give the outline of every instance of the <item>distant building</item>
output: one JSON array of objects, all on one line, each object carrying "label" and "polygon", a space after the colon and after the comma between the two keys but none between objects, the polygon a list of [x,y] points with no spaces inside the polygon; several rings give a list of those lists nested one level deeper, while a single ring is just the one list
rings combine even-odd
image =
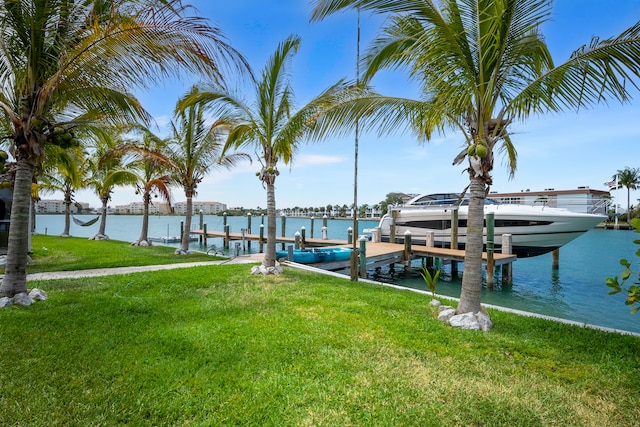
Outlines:
[{"label": "distant building", "polygon": [[[115,208],[115,212],[118,214],[130,214],[139,215],[143,214],[144,208],[144,202],[133,202],[126,205],[117,205]],[[168,203],[164,202],[153,202],[149,204],[149,214],[158,215],[167,214],[171,214],[171,207]]]},{"label": "distant building", "polygon": [[[65,214],[65,204],[64,200],[49,200],[43,199],[35,203],[36,213],[45,214]],[[81,212],[79,211],[89,210],[89,203],[83,203],[73,202],[70,207],[70,212],[73,214]]]},{"label": "distant building", "polygon": [[[222,203],[216,202],[205,202],[193,201],[192,206],[192,214],[199,214],[201,209],[204,215],[216,215],[223,212],[227,210],[227,205]],[[187,205],[186,201],[184,202],[179,202],[174,204],[174,213],[180,215],[186,215]]]},{"label": "distant building", "polygon": [[607,208],[611,200],[611,196],[608,191],[594,190],[587,187],[579,187],[574,190],[562,190],[546,189],[542,191],[536,191],[524,190],[520,192],[508,193],[503,193],[491,192],[488,197],[501,203],[531,205],[539,204],[551,207],[565,208],[574,212],[600,214],[607,214]]}]

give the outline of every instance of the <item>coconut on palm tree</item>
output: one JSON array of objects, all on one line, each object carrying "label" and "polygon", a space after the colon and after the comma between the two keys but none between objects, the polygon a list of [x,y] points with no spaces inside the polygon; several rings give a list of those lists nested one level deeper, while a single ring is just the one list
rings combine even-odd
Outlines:
[{"label": "coconut on palm tree", "polygon": [[26,291],[26,270],[29,232],[28,223],[32,181],[35,170],[44,162],[45,146],[67,131],[72,124],[63,124],[56,112],[70,109],[81,113],[92,112],[111,122],[136,121],[147,118],[136,99],[127,92],[135,87],[146,88],[157,79],[184,71],[207,75],[211,79],[222,80],[223,67],[245,62],[223,39],[218,29],[207,24],[203,19],[187,16],[188,7],[178,0],[21,0],[0,2],[0,108],[11,125],[12,153],[16,161],[16,169],[6,267],[0,292],[9,296]]},{"label": "coconut on palm tree", "polygon": [[230,122],[234,124],[226,139],[225,150],[245,148],[255,150],[257,159],[262,166],[256,174],[267,193],[267,242],[263,264],[266,268],[275,266],[276,249],[276,216],[275,183],[280,173],[279,164],[287,165],[292,162],[299,146],[312,127],[314,117],[328,105],[332,103],[342,87],[342,82],[332,86],[300,108],[296,110],[294,106],[294,93],[289,80],[288,65],[300,44],[300,38],[292,35],[280,44],[263,69],[259,79],[254,84],[254,99],[252,103],[247,103],[239,96],[218,85],[212,85],[185,99],[186,104],[196,103],[206,105],[218,112]]},{"label": "coconut on palm tree", "polygon": [[535,114],[573,110],[607,101],[627,101],[640,76],[640,22],[615,37],[607,39],[593,38],[590,44],[580,47],[565,61],[555,64],[540,31],[541,25],[551,17],[552,1],[508,0],[444,0],[437,2],[426,0],[313,0],[313,20],[319,20],[330,14],[349,8],[391,15],[364,58],[366,71],[363,79],[368,82],[378,71],[386,68],[407,70],[411,78],[420,84],[421,100],[412,100],[372,95],[336,107],[326,128],[333,129],[361,119],[360,128],[391,130],[408,124],[419,138],[427,140],[437,131],[456,130],[463,147],[453,164],[465,163],[470,181],[466,250],[459,313],[478,312],[481,307],[484,199],[491,185],[495,157],[498,150],[504,152],[511,174],[516,171],[516,150],[509,129],[511,124]]}]

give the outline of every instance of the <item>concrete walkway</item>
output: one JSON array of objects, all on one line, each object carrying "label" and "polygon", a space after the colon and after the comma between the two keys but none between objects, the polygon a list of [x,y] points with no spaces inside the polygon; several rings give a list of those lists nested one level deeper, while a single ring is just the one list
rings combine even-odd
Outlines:
[{"label": "concrete walkway", "polygon": [[251,254],[249,255],[241,255],[230,259],[222,260],[172,264],[124,267],[94,269],[88,270],[66,271],[36,273],[28,274],[26,279],[30,280],[47,280],[71,278],[92,277],[125,274],[141,272],[165,270],[201,266],[206,266],[226,264],[261,263],[265,254]]}]

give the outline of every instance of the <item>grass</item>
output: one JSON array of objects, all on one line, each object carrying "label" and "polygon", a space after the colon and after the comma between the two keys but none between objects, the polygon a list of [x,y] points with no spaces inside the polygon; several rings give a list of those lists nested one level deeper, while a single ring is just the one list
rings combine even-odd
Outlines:
[{"label": "grass", "polygon": [[436,312],[425,295],[289,269],[279,276],[251,276],[249,265],[222,265],[84,279],[30,282],[29,286],[47,290],[51,299],[28,307],[9,307],[0,311],[3,368],[0,372],[0,424],[22,426],[102,425],[195,426],[230,425],[291,426],[415,425],[436,426],[598,426],[637,425],[640,418],[640,339],[489,310],[495,327],[488,333],[453,329],[436,320]]},{"label": "grass", "polygon": [[32,237],[32,258],[38,262],[27,266],[27,273],[57,271],[67,271],[143,265],[155,265],[187,262],[210,261],[217,259],[204,253],[194,252],[187,256],[178,256],[174,254],[176,248],[158,245],[144,247],[132,246],[126,242],[110,240],[100,241],[74,237],[67,237],[36,235]]}]

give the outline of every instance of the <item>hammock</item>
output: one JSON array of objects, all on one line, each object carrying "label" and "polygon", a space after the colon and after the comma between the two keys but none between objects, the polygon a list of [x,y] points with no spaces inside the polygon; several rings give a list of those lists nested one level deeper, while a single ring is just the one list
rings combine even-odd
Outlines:
[{"label": "hammock", "polygon": [[75,224],[82,226],[89,226],[97,222],[100,218],[100,216],[85,222],[81,220],[76,218],[72,215],[72,218]]}]

